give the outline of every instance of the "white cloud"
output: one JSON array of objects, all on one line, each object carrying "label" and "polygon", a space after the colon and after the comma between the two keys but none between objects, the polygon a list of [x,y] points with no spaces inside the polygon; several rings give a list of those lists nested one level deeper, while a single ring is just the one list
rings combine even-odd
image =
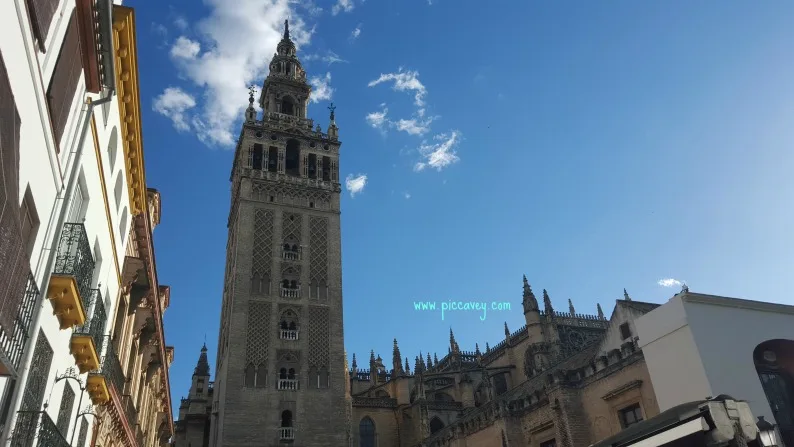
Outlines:
[{"label": "white cloud", "polygon": [[661,279],[656,283],[659,285],[663,287],[672,287],[679,286],[679,287],[683,285],[683,282],[676,279],[670,278],[664,278],[666,279]]},{"label": "white cloud", "polygon": [[374,128],[382,130],[384,126],[388,124],[388,121],[386,117],[388,112],[387,108],[383,107],[383,109],[379,112],[373,112],[368,114],[365,118],[367,123]]},{"label": "white cloud", "polygon": [[357,39],[360,35],[362,30],[361,29],[362,24],[360,24],[356,26],[356,27],[351,33],[351,40],[353,40]]},{"label": "white cloud", "polygon": [[385,82],[393,81],[393,89],[397,91],[409,91],[415,94],[415,105],[420,108],[424,107],[424,97],[427,93],[424,85],[418,79],[419,75],[417,71],[403,71],[400,68],[397,73],[381,74],[379,78],[370,82],[367,86],[372,87]]},{"label": "white cloud", "polygon": [[353,0],[337,0],[337,2],[332,8],[332,15],[336,15],[342,11],[347,12],[351,12],[354,8]]},{"label": "white cloud", "polygon": [[404,195],[405,199],[409,199],[411,198],[411,194],[407,192],[405,192]]},{"label": "white cloud", "polygon": [[183,17],[182,16],[178,16],[174,19],[173,23],[179,30],[183,31],[187,29],[188,28],[188,24],[187,20]]},{"label": "white cloud", "polygon": [[327,72],[325,76],[319,76],[311,77],[308,82],[312,87],[311,102],[317,102],[326,100],[330,100],[333,94],[334,90],[330,85],[331,79],[331,74]]},{"label": "white cloud", "polygon": [[418,172],[423,170],[428,166],[439,171],[460,160],[456,154],[455,149],[459,144],[461,136],[459,131],[451,131],[453,132],[439,134],[434,137],[435,142],[423,142],[419,148],[419,152],[423,160],[416,163],[413,169]]},{"label": "white cloud", "polygon": [[200,140],[211,146],[233,147],[237,130],[233,128],[239,123],[247,106],[247,88],[254,83],[259,84],[266,75],[268,66],[276,47],[282,36],[284,19],[290,18],[290,35],[298,47],[308,44],[315,29],[309,29],[293,8],[301,5],[291,0],[236,0],[234,9],[229,9],[227,0],[203,0],[211,13],[192,27],[197,31],[201,44],[197,53],[176,53],[184,57],[173,58],[182,76],[203,90],[202,100],[192,112],[190,120],[183,116],[183,121],[193,128]]},{"label": "white cloud", "polygon": [[346,188],[350,193],[351,197],[353,197],[357,194],[363,190],[366,185],[367,181],[367,174],[360,174],[356,176],[349,174],[345,180],[345,184]]},{"label": "white cloud", "polygon": [[153,104],[153,110],[171,119],[175,128],[180,131],[187,131],[190,127],[186,114],[190,110],[196,106],[196,102],[193,96],[176,87],[167,87],[164,92],[154,99]]},{"label": "white cloud", "polygon": [[181,35],[174,43],[171,48],[170,53],[172,57],[180,59],[193,59],[199,54],[201,47],[199,43]]},{"label": "white cloud", "polygon": [[348,63],[348,61],[343,59],[337,54],[332,51],[328,51],[326,55],[322,56],[315,53],[306,55],[300,58],[303,61],[307,62],[319,60],[328,64],[329,66],[335,63]]},{"label": "white cloud", "polygon": [[426,134],[430,129],[429,127],[433,120],[431,119],[433,118],[423,121],[415,119],[401,119],[394,123],[394,125],[399,131],[403,131],[411,135],[418,135],[420,136]]}]

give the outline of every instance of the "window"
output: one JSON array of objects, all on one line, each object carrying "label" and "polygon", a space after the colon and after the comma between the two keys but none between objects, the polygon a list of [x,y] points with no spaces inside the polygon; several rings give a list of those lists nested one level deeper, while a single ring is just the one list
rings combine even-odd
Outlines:
[{"label": "window", "polygon": [[[108,144],[108,161],[111,173],[114,169],[117,155],[118,141],[118,132],[117,127],[114,126],[111,132]],[[103,107],[110,104],[109,102],[104,104],[103,103]]]},{"label": "window", "polygon": [[554,439],[550,439],[552,440],[543,441],[545,442],[540,443],[540,447],[556,447],[556,440]]},{"label": "window", "polygon": [[627,322],[620,325],[620,331],[622,340],[627,340],[625,339],[631,338],[632,334],[630,327],[628,322]]},{"label": "window", "polygon": [[67,438],[71,416],[74,404],[75,394],[69,383],[65,383],[63,394],[58,414],[56,426],[65,439]]},{"label": "window", "polygon": [[506,379],[504,374],[494,375],[493,380],[495,391],[497,396],[503,394],[508,391]]},{"label": "window", "polygon": [[31,257],[40,222],[35,207],[35,205],[30,188],[28,187],[23,198],[20,210],[21,228],[21,240],[29,258]]},{"label": "window", "polygon": [[75,188],[70,207],[69,216],[67,222],[72,223],[83,223],[84,219],[87,199],[87,195],[85,192],[84,180],[82,175],[81,175]]},{"label": "window", "polygon": [[119,231],[121,240],[121,244],[123,245],[128,231],[127,222],[128,216],[128,212],[126,206],[123,211],[119,226]]},{"label": "window", "polygon": [[437,417],[433,417],[433,418],[430,422],[429,426],[430,428],[431,434],[433,434],[440,430],[444,427],[444,423]]},{"label": "window", "polygon": [[376,439],[375,425],[371,418],[366,417],[361,420],[359,427],[359,447],[375,447],[375,437]]},{"label": "window", "polygon": [[120,172],[118,173],[114,188],[114,193],[116,208],[118,210],[121,204],[123,189],[123,182],[122,173]]},{"label": "window", "polygon": [[292,176],[300,176],[299,164],[300,154],[300,143],[294,139],[287,140],[285,155],[285,173]]},{"label": "window", "polygon": [[49,30],[50,26],[60,3],[58,0],[28,0],[27,3],[34,35],[38,42],[39,47],[41,51],[45,51],[45,43]]},{"label": "window", "polygon": [[642,411],[640,405],[637,403],[624,408],[619,411],[619,416],[621,427],[625,429],[630,426],[639,422],[643,421]]},{"label": "window", "polygon": [[[56,141],[60,151],[60,143],[66,128],[66,124],[70,114],[79,79],[82,73],[82,57],[76,11],[76,7],[72,12],[64,40],[59,53],[47,92],[47,100]],[[46,0],[31,0],[32,3],[50,3]]]},{"label": "window", "polygon": [[88,422],[83,415],[80,422],[80,428],[77,446],[81,447],[85,446],[87,440],[88,426]]}]

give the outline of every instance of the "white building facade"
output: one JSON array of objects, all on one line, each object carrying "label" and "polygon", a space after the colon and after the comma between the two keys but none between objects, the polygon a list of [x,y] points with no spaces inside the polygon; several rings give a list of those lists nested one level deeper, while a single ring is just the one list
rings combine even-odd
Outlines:
[{"label": "white building facade", "polygon": [[0,3],[0,147],[4,183],[0,183],[0,278],[11,280],[0,285],[0,341],[2,364],[0,371],[0,417],[2,445],[88,446],[100,406],[109,402],[111,377],[117,364],[109,339],[122,282],[122,268],[130,237],[131,220],[129,170],[121,137],[120,108],[115,92],[118,74],[115,65],[118,53],[113,47],[113,4],[112,0],[5,0]]},{"label": "white building facade", "polygon": [[754,415],[776,425],[786,446],[794,447],[794,306],[691,293],[686,289],[661,306],[637,319],[635,323],[640,346],[643,351],[661,412],[677,405],[704,398],[728,395],[747,402]]}]

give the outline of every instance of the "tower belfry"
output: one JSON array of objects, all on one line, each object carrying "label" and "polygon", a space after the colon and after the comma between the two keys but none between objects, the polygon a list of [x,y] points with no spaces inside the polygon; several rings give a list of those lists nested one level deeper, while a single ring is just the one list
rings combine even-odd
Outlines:
[{"label": "tower belfry", "polygon": [[276,446],[287,441],[299,445],[348,445],[346,384],[342,318],[340,192],[338,161],[340,145],[333,104],[326,132],[306,116],[311,90],[285,20],[284,34],[269,65],[269,74],[263,82],[257,102],[263,111],[260,119],[254,105],[255,91],[252,87],[231,171],[232,192],[228,226],[227,258],[217,360],[210,446]]}]

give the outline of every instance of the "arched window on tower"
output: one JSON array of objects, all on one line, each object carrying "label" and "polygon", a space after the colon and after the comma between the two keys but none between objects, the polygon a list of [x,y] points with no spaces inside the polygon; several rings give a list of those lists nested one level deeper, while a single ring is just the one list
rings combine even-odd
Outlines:
[{"label": "arched window on tower", "polygon": [[300,156],[300,143],[294,139],[287,140],[285,156],[285,174],[298,177],[300,176],[299,164]]},{"label": "arched window on tower", "polygon": [[292,413],[288,410],[284,410],[281,415],[280,436],[280,440],[290,440],[294,439],[294,430],[293,426]]},{"label": "arched window on tower", "polygon": [[444,427],[444,423],[437,417],[433,417],[430,422],[429,426],[430,428],[431,434],[433,434],[440,430]]},{"label": "arched window on tower", "polygon": [[317,158],[316,154],[309,154],[308,159],[308,177],[312,179],[316,179],[317,177]]},{"label": "arched window on tower", "polygon": [[280,320],[280,339],[285,340],[298,340],[298,324],[297,326],[298,316],[292,309],[288,309],[282,313]]},{"label": "arched window on tower", "polygon": [[296,115],[296,105],[294,100],[289,96],[283,96],[281,104],[281,113],[293,116]]},{"label": "arched window on tower", "polygon": [[267,157],[267,172],[278,172],[278,148],[276,147],[270,146],[268,150]]},{"label": "arched window on tower", "polygon": [[376,447],[376,430],[375,425],[371,418],[365,417],[360,421],[359,428],[359,447]]}]

